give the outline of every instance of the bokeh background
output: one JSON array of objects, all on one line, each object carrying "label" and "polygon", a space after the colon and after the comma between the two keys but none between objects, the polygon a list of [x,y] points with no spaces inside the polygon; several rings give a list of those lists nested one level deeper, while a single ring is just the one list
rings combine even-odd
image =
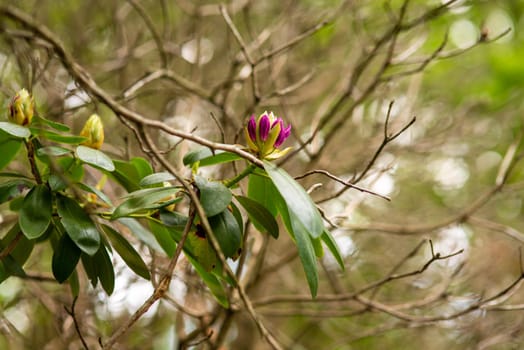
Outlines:
[{"label": "bokeh background", "polygon": [[[242,126],[250,115],[272,110],[294,126],[288,144],[296,151],[280,163],[295,177],[319,169],[392,199],[388,200],[344,186],[318,173],[299,180],[320,206],[344,256],[346,269],[342,272],[328,252],[321,261],[321,283],[318,300],[308,301],[308,289],[295,248],[288,236],[273,241],[252,230],[245,267],[249,295],[267,327],[288,349],[524,349],[524,300],[519,278],[522,274],[524,164],[522,158],[524,92],[524,3],[520,0],[423,1],[243,0],[225,2],[226,10],[244,43],[240,45],[218,2],[179,0],[51,0],[0,1],[0,5],[14,5],[51,31],[100,86],[126,106],[146,116],[215,141],[243,144]],[[105,151],[116,157],[145,156],[131,131],[122,125],[112,112],[75,81],[51,47],[25,27],[3,15],[0,19],[0,103],[6,108],[10,96],[24,86],[32,90],[40,114],[79,129],[93,111],[102,115],[106,129]],[[221,310],[185,260],[178,265],[168,298],[159,303],[122,337],[118,349],[167,349],[180,348],[269,349],[245,312]],[[24,267],[34,278],[11,278],[0,284],[0,349],[77,349],[81,346],[66,308],[72,304],[69,288],[46,280],[51,274],[51,249],[42,245]],[[132,276],[116,255],[117,284],[113,296],[84,282],[76,311],[89,346],[97,348],[98,338],[107,338],[153,291],[151,283]],[[158,132],[157,142],[180,170],[182,156],[197,145]],[[133,236],[134,227],[128,235],[153,269],[161,270],[166,258]],[[0,206],[1,232],[6,232],[15,217],[7,205]],[[205,175],[217,178],[237,170],[230,166],[207,169]],[[123,193],[121,188],[106,188],[116,198]],[[430,260],[455,253],[451,258]],[[399,135],[391,141],[384,136]]]}]

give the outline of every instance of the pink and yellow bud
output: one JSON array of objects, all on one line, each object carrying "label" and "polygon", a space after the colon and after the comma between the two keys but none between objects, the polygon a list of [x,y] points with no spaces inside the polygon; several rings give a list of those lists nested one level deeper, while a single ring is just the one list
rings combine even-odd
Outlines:
[{"label": "pink and yellow bud", "polygon": [[250,150],[258,155],[262,159],[275,159],[282,156],[290,150],[289,148],[282,151],[278,150],[278,147],[282,145],[285,140],[289,137],[291,129],[289,124],[286,128],[282,119],[274,115],[273,112],[269,113],[265,112],[256,119],[254,115],[249,119],[247,127],[245,128],[246,134],[246,140]]},{"label": "pink and yellow bud", "polygon": [[96,149],[100,149],[104,141],[104,131],[102,122],[100,118],[97,114],[92,114],[89,118],[85,124],[81,132],[80,131],[80,135],[87,139],[81,144],[88,147]]},{"label": "pink and yellow bud", "polygon": [[8,107],[8,118],[10,122],[20,125],[25,126],[30,125],[34,114],[34,99],[25,88],[16,93],[15,95],[11,100]]}]

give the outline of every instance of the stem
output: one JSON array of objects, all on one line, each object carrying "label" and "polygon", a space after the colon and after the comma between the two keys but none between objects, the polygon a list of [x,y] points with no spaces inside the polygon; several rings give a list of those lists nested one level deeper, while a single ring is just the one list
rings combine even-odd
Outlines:
[{"label": "stem", "polygon": [[224,185],[229,188],[233,187],[235,185],[244,178],[250,174],[255,170],[257,166],[251,162],[244,170],[234,177],[228,180],[224,180]]},{"label": "stem", "polygon": [[39,184],[42,184],[42,180],[36,163],[34,150],[34,146],[31,140],[27,141],[25,141],[25,145],[27,150],[28,159],[31,167],[31,170],[36,182]]}]

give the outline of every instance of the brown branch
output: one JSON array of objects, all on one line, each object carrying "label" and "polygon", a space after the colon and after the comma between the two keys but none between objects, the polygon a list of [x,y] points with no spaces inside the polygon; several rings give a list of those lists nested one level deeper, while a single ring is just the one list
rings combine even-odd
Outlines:
[{"label": "brown branch", "polygon": [[170,127],[163,122],[147,118],[138,113],[127,108],[119,103],[95,82],[91,76],[82,66],[78,64],[56,36],[46,27],[35,22],[32,17],[21,11],[9,5],[7,6],[0,6],[0,15],[10,18],[22,24],[32,31],[42,39],[50,43],[64,66],[73,77],[81,84],[83,88],[109,107],[114,113],[122,116],[138,124],[161,130],[169,134],[194,142],[211,149],[223,150],[234,153],[263,168],[263,163],[254,155],[246,151],[241,146],[212,142],[205,138]]},{"label": "brown branch", "polygon": [[[394,140],[403,133],[416,122],[416,117],[414,117],[395,134],[389,134],[389,122],[394,101],[391,101],[389,105],[384,126],[384,135],[383,139],[381,143],[371,158],[362,172],[355,178],[349,181],[353,183],[357,183],[361,181],[373,166],[381,153],[388,144]],[[319,200],[318,202],[321,203],[338,197],[344,193],[348,189],[346,187],[333,194]]]},{"label": "brown branch", "polygon": [[313,170],[306,173],[302,175],[295,177],[295,179],[301,179],[314,174],[320,174],[324,175],[348,188],[352,188],[362,192],[367,193],[379,197],[388,201],[392,201],[388,196],[382,195],[376,192],[366,189],[344,180],[332,174],[325,170],[320,170],[316,169],[318,170]]},{"label": "brown branch", "polygon": [[433,246],[431,241],[429,241],[431,249],[432,255],[423,266],[418,269],[409,272],[397,274],[391,274],[381,279],[371,283],[361,288],[354,292],[343,294],[328,294],[320,295],[313,299],[307,295],[279,295],[262,298],[253,302],[254,306],[262,306],[279,303],[297,303],[301,302],[308,303],[333,302],[337,302],[355,299],[357,296],[374,289],[389,282],[410,277],[421,274],[425,271],[436,261],[448,259],[457,255],[462,254],[463,250],[462,249],[447,255],[442,255],[433,251]]},{"label": "brown branch", "polygon": [[67,307],[64,306],[65,311],[72,317],[74,323],[75,329],[78,335],[85,350],[89,350],[89,348],[82,334],[75,312],[75,308],[78,297],[75,297],[73,300],[70,311]]}]

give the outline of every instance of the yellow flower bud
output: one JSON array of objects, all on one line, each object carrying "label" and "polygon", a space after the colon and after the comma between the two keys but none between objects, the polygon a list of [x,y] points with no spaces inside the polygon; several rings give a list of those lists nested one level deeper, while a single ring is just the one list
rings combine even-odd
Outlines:
[{"label": "yellow flower bud", "polygon": [[10,122],[20,125],[25,126],[30,125],[34,114],[34,99],[25,88],[16,93],[15,95],[11,100],[8,107],[8,118]]},{"label": "yellow flower bud", "polygon": [[80,135],[88,139],[81,144],[95,149],[99,149],[102,145],[104,141],[104,133],[103,126],[102,122],[100,118],[97,114],[92,114],[89,118],[85,124],[80,134]]}]

